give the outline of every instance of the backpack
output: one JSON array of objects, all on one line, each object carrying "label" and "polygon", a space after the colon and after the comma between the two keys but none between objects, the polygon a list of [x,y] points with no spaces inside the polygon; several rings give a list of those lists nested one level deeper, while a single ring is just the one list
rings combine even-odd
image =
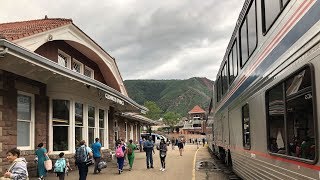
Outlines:
[{"label": "backpack", "polygon": [[119,146],[116,150],[116,152],[115,153],[117,158],[121,158],[124,157],[124,153],[122,149],[122,146]]},{"label": "backpack", "polygon": [[128,147],[127,150],[128,155],[132,155],[133,151],[132,147]]},{"label": "backpack", "polygon": [[86,147],[79,147],[76,149],[75,158],[75,162],[76,164],[85,162],[87,158],[87,156]]},{"label": "backpack", "polygon": [[63,158],[61,158],[57,160],[56,161],[54,165],[54,172],[64,172],[64,170],[66,166],[65,159]]}]

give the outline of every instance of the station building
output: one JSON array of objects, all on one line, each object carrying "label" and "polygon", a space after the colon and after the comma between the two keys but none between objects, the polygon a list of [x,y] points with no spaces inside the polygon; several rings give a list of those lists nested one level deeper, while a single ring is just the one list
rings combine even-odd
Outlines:
[{"label": "station building", "polygon": [[0,172],[5,170],[9,164],[6,159],[6,153],[10,148],[17,147],[22,151],[22,156],[27,157],[29,171],[36,170],[33,162],[35,149],[40,142],[44,143],[47,150],[52,152],[52,156],[64,152],[71,157],[78,143],[82,139],[86,140],[87,144],[91,145],[96,137],[100,138],[104,152],[114,148],[115,140],[121,138],[138,142],[141,126],[151,125],[153,121],[138,115],[148,110],[129,98],[117,65],[115,59],[69,19],[54,19],[46,17],[43,19],[0,24],[0,150],[1,154],[0,161]]}]

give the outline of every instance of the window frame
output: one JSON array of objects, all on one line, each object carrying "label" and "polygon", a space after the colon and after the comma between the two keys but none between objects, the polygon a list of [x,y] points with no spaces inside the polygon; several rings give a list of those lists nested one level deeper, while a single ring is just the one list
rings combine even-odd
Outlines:
[{"label": "window frame", "polygon": [[[19,95],[27,96],[31,97],[31,109],[30,129],[30,134],[29,141],[30,145],[28,146],[18,146],[17,144],[17,148],[19,148],[21,150],[33,150],[35,147],[35,114],[35,95],[33,94],[21,91],[18,91],[16,100],[17,99]],[[26,120],[19,120],[18,117],[18,108],[17,111],[17,122],[20,121],[26,122],[24,121]],[[17,132],[17,139],[18,137],[18,130]]]},{"label": "window frame", "polygon": [[[98,108],[98,118],[99,124],[98,122],[99,135],[100,141],[101,139],[100,134],[100,130],[103,130],[104,134],[103,132],[104,137],[103,142],[101,141],[99,142],[102,142],[102,148],[106,148],[107,146],[107,130],[106,115],[107,110],[106,112],[106,110],[102,108]],[[104,112],[103,115],[103,123],[104,127],[102,129],[100,126],[100,110]]]},{"label": "window frame", "polygon": [[[94,70],[91,68],[87,66],[84,66],[83,73],[83,75],[89,78],[95,79],[94,78]],[[87,70],[91,72],[91,76],[90,77],[86,75],[85,74],[86,69]]]},{"label": "window frame", "polygon": [[[238,50],[237,39],[235,38],[232,46],[230,50],[229,49],[228,60],[228,81],[230,86],[234,81],[238,75],[239,74],[238,70],[239,72],[238,55]],[[231,81],[230,77],[230,69],[231,71],[230,66],[231,68],[230,63],[230,55],[232,55],[232,63],[234,63],[234,49],[235,47],[236,55],[236,67],[237,71],[236,76],[234,73],[234,77]],[[234,64],[232,64],[232,72],[233,74],[234,72],[234,68],[235,70]]]},{"label": "window frame", "polygon": [[265,1],[267,0],[262,0],[261,3],[261,15],[262,25],[261,23],[262,27],[262,35],[265,36],[273,26],[278,19],[279,18],[286,7],[290,2],[290,0],[286,0],[288,1],[285,3],[283,3],[283,0],[278,0],[280,5],[281,5],[280,10],[278,14],[272,22],[269,27],[270,28],[266,28],[265,19],[266,14],[264,13],[266,12],[265,9]]},{"label": "window frame", "polygon": [[[50,124],[51,132],[53,132],[49,134],[51,134],[50,143],[52,143],[52,144],[51,148],[53,152],[69,152],[72,146],[72,140],[68,138],[67,143],[68,141],[68,148],[65,150],[61,150],[55,151],[54,148],[54,127],[67,127],[68,129],[68,136],[69,138],[72,133],[71,131],[72,121],[72,110],[71,112],[72,104],[71,106],[72,101],[70,99],[64,98],[54,98],[50,99],[50,111]],[[54,119],[53,116],[53,102],[54,100],[58,100],[69,101],[69,123],[68,125],[60,124],[53,124]]]},{"label": "window frame", "polygon": [[[74,101],[74,114],[71,115],[74,115],[74,118],[76,117],[76,109],[75,111],[76,107],[75,104],[82,104],[82,126],[76,124],[76,119],[74,119],[74,125],[73,130],[74,128],[74,134],[75,132],[74,138],[75,140],[76,134],[76,128],[81,128],[81,134],[82,132],[81,136],[82,136],[80,141],[84,139],[85,135],[85,130],[84,130],[86,126],[85,125],[85,107],[84,103],[78,101]],[[75,143],[74,141],[74,146],[77,147],[76,141]]]},{"label": "window frame", "polygon": [[[315,70],[313,64],[309,63],[305,65],[294,71],[288,75],[283,79],[272,86],[265,91],[265,109],[266,119],[267,145],[267,150],[270,155],[278,156],[292,160],[301,162],[309,164],[316,164],[316,161],[317,163],[319,157],[317,151],[319,147],[319,140],[317,126],[318,125],[317,120],[318,116],[317,111],[316,91]],[[310,160],[297,157],[291,156],[286,153],[286,154],[273,153],[269,150],[270,140],[270,134],[269,130],[270,128],[269,117],[269,113],[268,109],[269,103],[268,95],[269,91],[281,84],[284,92],[283,97],[284,95],[284,105],[285,111],[286,113],[287,107],[287,99],[285,93],[285,82],[296,74],[303,71],[303,70],[307,69],[308,67],[310,70],[311,86],[311,90],[313,98],[312,97],[313,113],[313,121],[315,128],[314,127],[315,147],[316,151],[314,160]],[[288,143],[287,132],[287,113],[284,114],[284,125],[285,139]],[[288,144],[287,142],[286,149],[288,149]]]},{"label": "window frame", "polygon": [[[256,0],[255,0],[253,1],[252,1],[248,7],[249,7],[246,12],[246,14],[244,17],[238,30],[239,42],[239,48],[238,46],[239,51],[239,55],[240,55],[238,60],[239,60],[240,69],[243,69],[245,65],[246,65],[250,58],[257,48],[258,44],[258,36],[257,19],[257,5]],[[249,41],[248,34],[249,36],[248,25],[248,19],[247,17],[250,10],[253,4],[254,4],[255,8],[255,22],[256,40],[255,46],[250,55],[249,46]],[[242,48],[241,50],[242,45],[241,30],[242,26],[243,28],[244,22],[246,26],[246,36],[247,54],[248,56],[244,63],[243,64],[242,52]]]},{"label": "window frame", "polygon": [[[71,64],[71,69],[72,71],[80,74],[84,74],[84,64],[74,58],[73,57]],[[73,63],[75,63],[79,65],[80,65],[80,72],[76,71],[73,66]]]},{"label": "window frame", "polygon": [[[59,49],[58,50],[58,57],[57,62],[58,60],[57,64],[61,66],[66,68],[71,69],[71,56],[66,53],[63,51]],[[60,64],[59,63],[59,54],[61,54],[67,58],[67,67]]]}]

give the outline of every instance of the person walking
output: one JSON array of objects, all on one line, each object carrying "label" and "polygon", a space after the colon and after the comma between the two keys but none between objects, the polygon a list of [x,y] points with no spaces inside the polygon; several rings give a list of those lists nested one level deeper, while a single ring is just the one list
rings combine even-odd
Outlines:
[{"label": "person walking", "polygon": [[55,163],[54,168],[54,172],[56,172],[57,176],[59,179],[60,180],[64,180],[65,176],[66,169],[67,167],[67,163],[65,157],[64,159],[64,154],[62,151],[59,155],[59,159],[57,159],[57,161]]},{"label": "person walking", "polygon": [[81,140],[80,143],[80,147],[77,148],[76,151],[75,155],[76,163],[77,166],[79,171],[79,180],[86,180],[87,175],[88,171],[88,165],[86,163],[89,159],[89,158],[93,157],[93,154],[91,148],[87,147],[86,144],[85,140]]},{"label": "person walking", "polygon": [[93,157],[95,162],[94,172],[92,173],[97,174],[101,172],[101,169],[99,169],[98,165],[101,160],[102,157],[103,159],[103,155],[101,147],[103,146],[101,144],[98,137],[97,139],[96,137],[95,142],[96,143],[92,144]]},{"label": "person walking", "polygon": [[46,148],[44,148],[44,144],[43,143],[39,143],[37,147],[39,148],[35,151],[35,153],[38,159],[37,168],[38,177],[40,177],[37,179],[41,180],[44,179],[45,176],[46,178],[47,172],[46,168],[45,170],[44,162],[47,158],[48,154]]},{"label": "person walking", "polygon": [[179,147],[180,156],[182,156],[182,153],[184,145],[182,140],[180,138],[178,141],[178,149]]},{"label": "person walking", "polygon": [[152,137],[150,136],[148,140],[144,143],[144,147],[146,152],[146,161],[147,169],[151,168],[155,168],[153,166],[153,157],[152,153],[155,154],[154,147],[154,145],[152,141]]},{"label": "person walking", "polygon": [[203,148],[205,145],[205,138],[203,138],[202,140],[203,144]]},{"label": "person walking", "polygon": [[21,157],[20,159],[20,150],[16,148],[12,148],[14,149],[10,149],[6,154],[7,155],[7,159],[11,164],[11,165],[8,170],[4,173],[4,177],[5,179],[7,178],[17,180],[27,180],[28,178],[27,162],[26,162],[25,158]]},{"label": "person walking", "polygon": [[172,149],[173,151],[175,148],[175,139],[173,137],[171,141]]},{"label": "person walking", "polygon": [[140,136],[139,145],[139,149],[141,153],[143,151],[142,148],[143,141],[141,137]]},{"label": "person walking", "polygon": [[118,140],[117,144],[116,153],[115,151],[117,159],[118,171],[120,175],[123,171],[123,170],[125,155],[125,147],[120,140],[119,142]]},{"label": "person walking", "polygon": [[160,155],[159,153],[160,157],[161,165],[160,171],[165,171],[165,160],[167,152],[167,146],[165,142],[164,143],[164,139],[161,139],[159,151]]},{"label": "person walking", "polygon": [[129,164],[130,168],[129,166],[129,171],[131,171],[133,166],[133,164],[135,157],[134,150],[138,149],[137,148],[136,146],[131,139],[130,139],[126,149],[127,152],[126,153],[128,158]]}]

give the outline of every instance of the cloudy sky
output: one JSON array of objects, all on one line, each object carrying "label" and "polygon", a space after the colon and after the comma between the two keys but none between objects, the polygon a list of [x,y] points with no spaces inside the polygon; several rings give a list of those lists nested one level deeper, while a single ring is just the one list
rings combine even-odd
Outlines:
[{"label": "cloudy sky", "polygon": [[203,1],[195,0],[164,0],[160,1],[150,0],[114,0],[96,1],[36,0],[10,0],[1,2],[0,23],[36,19],[42,19],[46,14],[50,18],[71,18],[75,24],[100,45],[112,56],[115,57],[122,76],[124,80],[131,79],[187,79],[191,77],[205,77],[214,80],[221,61],[237,20],[239,13],[245,0],[207,0]]}]

